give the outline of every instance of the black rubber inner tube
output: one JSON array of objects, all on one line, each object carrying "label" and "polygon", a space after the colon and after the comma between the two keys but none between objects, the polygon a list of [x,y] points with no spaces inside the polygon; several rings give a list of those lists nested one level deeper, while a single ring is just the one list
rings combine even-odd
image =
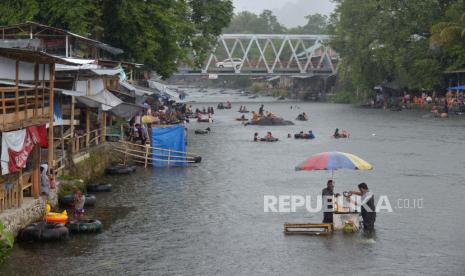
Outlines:
[{"label": "black rubber inner tube", "polygon": [[100,232],[102,228],[102,224],[99,220],[91,219],[84,219],[84,220],[68,222],[67,226],[70,232],[85,232],[89,233],[96,232]]},{"label": "black rubber inner tube", "polygon": [[94,183],[92,184],[88,184],[86,187],[87,191],[94,192],[110,192],[112,189],[112,184],[98,184]]},{"label": "black rubber inner tube", "polygon": [[202,157],[200,156],[195,156],[194,158],[194,162],[197,163],[201,163]]},{"label": "black rubber inner tube", "polygon": [[20,231],[18,238],[23,241],[55,241],[64,240],[68,238],[69,234],[69,229],[60,224],[51,222],[36,222],[38,223],[33,223],[29,225]]},{"label": "black rubber inner tube", "polygon": [[263,142],[276,142],[280,139],[276,138],[270,138],[272,139],[266,138],[261,138],[260,141]]},{"label": "black rubber inner tube", "polygon": [[[74,204],[74,195],[65,195],[59,199],[60,204],[70,206]],[[88,195],[90,194],[86,195],[85,196],[85,201],[84,206],[91,207],[89,206],[94,206],[96,202],[96,197],[93,195]]]},{"label": "black rubber inner tube", "polygon": [[108,174],[112,175],[119,174],[128,174],[134,172],[136,169],[136,167],[134,166],[118,165],[107,168],[105,171],[107,175]]}]

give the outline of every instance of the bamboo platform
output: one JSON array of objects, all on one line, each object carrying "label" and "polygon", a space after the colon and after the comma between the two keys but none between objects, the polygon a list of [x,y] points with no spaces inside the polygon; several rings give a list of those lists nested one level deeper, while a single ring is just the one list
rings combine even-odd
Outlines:
[{"label": "bamboo platform", "polygon": [[287,235],[327,235],[333,232],[333,229],[332,224],[328,223],[305,223],[301,224],[289,223],[285,223],[284,226],[284,233]]}]

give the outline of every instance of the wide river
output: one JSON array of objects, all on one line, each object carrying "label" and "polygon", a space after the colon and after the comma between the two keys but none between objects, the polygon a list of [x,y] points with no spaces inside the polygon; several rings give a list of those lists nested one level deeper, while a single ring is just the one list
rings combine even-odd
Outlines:
[{"label": "wide river", "polygon": [[[214,106],[221,100],[233,101],[233,110],[216,110],[211,135],[194,135],[193,130],[209,124],[188,123],[188,149],[203,156],[203,162],[195,167],[172,169],[139,168],[135,175],[106,179],[114,185],[113,192],[98,194],[97,207],[88,210],[88,215],[101,219],[105,227],[101,234],[73,236],[66,243],[34,244],[16,244],[10,259],[0,268],[0,275],[318,275],[465,275],[465,165],[465,118],[435,119],[422,112],[407,111],[397,112],[356,108],[348,105],[279,101],[269,97],[249,99],[231,91],[208,90],[202,93],[190,88],[195,107]],[[377,198],[387,196],[394,211],[378,213],[375,236],[336,233],[329,236],[287,236],[283,234],[283,223],[288,222],[321,222],[322,213],[310,213],[301,208],[294,213],[264,213],[264,195],[309,195],[315,198],[331,175],[327,172],[295,172],[295,166],[313,154],[333,150],[351,152],[370,162],[374,167],[374,171],[338,171],[334,173],[337,192],[356,189],[357,183],[366,182]],[[294,122],[295,126],[277,127],[244,126],[233,119],[240,115],[237,111],[241,104],[246,104],[249,110],[257,110],[260,103],[265,103],[265,109]],[[251,143],[254,131],[263,135],[270,129],[280,141],[276,143]],[[286,134],[313,129],[317,139],[311,141],[288,139]],[[329,137],[336,127],[350,130],[351,138],[335,140]],[[308,122],[295,121],[297,114],[305,111],[311,116]]]}]

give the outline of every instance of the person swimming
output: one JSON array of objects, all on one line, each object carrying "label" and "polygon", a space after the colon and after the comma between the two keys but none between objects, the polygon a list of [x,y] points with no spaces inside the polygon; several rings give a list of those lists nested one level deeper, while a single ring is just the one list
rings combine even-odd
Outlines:
[{"label": "person swimming", "polygon": [[307,134],[309,139],[315,139],[315,135],[313,134],[312,130],[309,130],[308,134]]},{"label": "person swimming", "polygon": [[258,132],[255,132],[254,135],[253,141],[255,142],[259,141],[259,136]]}]

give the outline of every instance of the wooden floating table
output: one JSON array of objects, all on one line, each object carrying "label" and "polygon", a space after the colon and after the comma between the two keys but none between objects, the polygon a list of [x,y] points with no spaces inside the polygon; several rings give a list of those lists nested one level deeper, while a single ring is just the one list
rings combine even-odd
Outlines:
[{"label": "wooden floating table", "polygon": [[305,223],[301,224],[289,223],[285,223],[284,226],[284,233],[293,235],[297,234],[312,235],[327,235],[331,233],[332,233],[333,229],[332,224],[328,223]]}]

